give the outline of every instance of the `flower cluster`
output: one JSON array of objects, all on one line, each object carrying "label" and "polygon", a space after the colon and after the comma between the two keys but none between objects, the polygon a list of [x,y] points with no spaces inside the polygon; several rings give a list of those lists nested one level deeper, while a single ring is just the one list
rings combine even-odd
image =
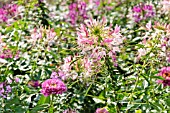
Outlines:
[{"label": "flower cluster", "polygon": [[17,51],[14,56],[13,52],[9,49],[6,50],[0,51],[0,58],[4,59],[9,58],[19,58],[19,55],[20,51]]},{"label": "flower cluster", "polygon": [[161,40],[158,42],[160,42],[159,46],[162,51],[160,52],[160,56],[165,57],[166,57],[166,61],[170,62],[170,24],[166,24],[157,22],[156,21],[154,26],[153,26],[156,31],[160,33],[158,34],[161,34],[161,36],[159,40]]},{"label": "flower cluster", "polygon": [[84,20],[88,18],[87,16],[86,3],[82,1],[78,1],[78,2],[71,3],[69,6],[69,14],[68,15],[70,19],[70,23],[73,25],[77,24],[75,23],[81,20]]},{"label": "flower cluster", "polygon": [[14,4],[8,4],[6,5],[1,8],[0,9],[0,22],[3,22],[8,23],[8,21],[9,21],[14,17],[17,15],[18,11],[18,5]]},{"label": "flower cluster", "polygon": [[43,82],[41,86],[42,86],[42,88],[41,93],[45,95],[43,96],[49,96],[51,94],[61,94],[67,90],[67,87],[66,86],[61,80],[57,79],[47,79],[47,80]]},{"label": "flower cluster", "polygon": [[41,26],[38,28],[36,28],[32,29],[31,34],[31,36],[27,36],[26,38],[28,39],[27,42],[33,45],[33,46],[37,44],[38,41],[39,45],[41,43],[43,45],[47,46],[47,47],[49,50],[51,46],[55,45],[56,35],[56,33],[53,28],[45,28]]},{"label": "flower cluster", "polygon": [[115,46],[116,46],[120,45],[123,41],[122,35],[120,33],[120,27],[116,25],[114,30],[113,31],[112,26],[106,27],[107,23],[105,18],[102,18],[104,19],[100,22],[99,22],[95,20],[90,20],[85,23],[87,24],[81,24],[81,26],[78,30],[77,34],[78,36],[77,41],[79,45],[79,46],[83,47],[82,46],[86,48],[87,47],[92,46],[96,47],[94,46],[107,46],[110,50],[114,49],[114,51],[119,51],[119,49],[114,47]]},{"label": "flower cluster", "polygon": [[108,28],[106,25],[106,20],[104,17],[103,20],[100,22],[94,20],[86,21],[88,22],[84,25],[81,25],[80,30],[79,28],[77,33],[78,37],[77,40],[78,44],[82,50],[82,52],[86,54],[88,52],[86,51],[91,51],[91,53],[90,57],[97,60],[98,61],[108,55],[108,56],[112,58],[112,59],[114,63],[116,58],[115,55],[117,54],[115,53],[120,51],[119,47],[123,42],[124,39],[120,33],[120,26],[116,25],[114,30],[113,31],[111,24]]},{"label": "flower cluster", "polygon": [[161,2],[162,6],[163,4],[162,10],[165,12],[169,12],[170,10],[170,0],[164,0],[162,1]]},{"label": "flower cluster", "polygon": [[164,78],[164,80],[157,80],[157,82],[163,84],[163,86],[170,86],[170,67],[163,67],[159,73],[158,76],[160,76]]},{"label": "flower cluster", "polygon": [[0,97],[5,98],[7,97],[8,93],[10,93],[12,90],[11,86],[6,84],[5,82],[1,82],[0,85]]},{"label": "flower cluster", "polygon": [[144,20],[148,18],[152,18],[155,14],[154,9],[153,11],[153,6],[151,5],[149,5],[142,3],[138,5],[133,7],[132,11],[134,12],[133,16],[135,20],[135,22],[141,22],[139,21]]},{"label": "flower cluster", "polygon": [[73,60],[71,56],[67,56],[69,57],[64,58],[64,63],[60,68],[58,72],[59,77],[64,80],[67,78],[67,79],[70,78],[74,79],[73,74],[71,74],[71,70],[72,66],[71,64],[72,60]]}]

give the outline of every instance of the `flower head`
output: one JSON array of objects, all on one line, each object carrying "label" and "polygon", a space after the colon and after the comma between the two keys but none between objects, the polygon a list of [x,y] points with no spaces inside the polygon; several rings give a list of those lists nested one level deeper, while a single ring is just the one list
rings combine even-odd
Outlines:
[{"label": "flower head", "polygon": [[87,16],[86,3],[82,1],[78,1],[78,2],[71,3],[69,6],[69,12],[68,16],[70,19],[70,23],[73,25],[77,24],[76,23],[76,22],[87,19],[88,17]]},{"label": "flower head", "polygon": [[170,86],[170,66],[168,67],[163,67],[158,75],[159,76],[163,77],[165,79],[163,80],[159,80],[156,82],[164,84],[162,85],[164,86]]},{"label": "flower head", "polygon": [[164,0],[162,1],[161,2],[162,6],[163,4],[162,10],[165,12],[169,12],[170,10],[170,0]]},{"label": "flower head", "polygon": [[67,89],[66,85],[60,80],[58,79],[49,79],[47,80],[42,83],[42,88],[41,93],[45,95],[43,96],[49,96],[51,94],[61,94],[67,90]]},{"label": "flower head", "polygon": [[78,30],[77,34],[78,36],[77,40],[79,45],[82,46],[99,46],[105,45],[109,47],[116,45],[120,45],[118,44],[122,43],[123,39],[121,36],[120,32],[119,34],[120,28],[120,27],[116,25],[114,30],[110,27],[112,26],[106,26],[107,24],[105,17],[104,19],[103,17],[102,21],[98,22],[100,21],[92,20],[92,19],[86,22],[86,24],[82,24]]},{"label": "flower head", "polygon": [[154,9],[153,11],[153,6],[151,5],[146,4],[142,3],[141,4],[134,6],[132,10],[134,14],[133,13],[134,20],[135,18],[135,22],[141,22],[139,21],[144,20],[148,18],[152,18],[155,14]]},{"label": "flower head", "polygon": [[20,7],[15,4],[7,4],[5,5],[1,8],[0,9],[0,22],[3,22],[8,23],[12,20],[10,19],[13,19],[13,17],[16,17],[19,11],[18,8]]},{"label": "flower head", "polygon": [[20,51],[16,51],[16,53],[14,55],[12,51],[13,50],[7,49],[6,50],[0,51],[0,58],[4,59],[11,58],[11,59],[14,58],[18,59],[19,57]]}]

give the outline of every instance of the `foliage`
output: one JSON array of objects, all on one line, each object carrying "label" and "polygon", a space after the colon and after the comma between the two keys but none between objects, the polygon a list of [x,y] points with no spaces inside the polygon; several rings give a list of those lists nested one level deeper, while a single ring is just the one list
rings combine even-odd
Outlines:
[{"label": "foliage", "polygon": [[0,105],[1,103],[0,112],[3,113],[84,113],[99,113],[103,112],[116,113],[170,113],[170,20],[169,0],[154,0],[150,1],[142,0],[86,0],[82,1],[78,0],[19,0],[17,1],[8,1],[4,2],[0,9],[0,75]]}]

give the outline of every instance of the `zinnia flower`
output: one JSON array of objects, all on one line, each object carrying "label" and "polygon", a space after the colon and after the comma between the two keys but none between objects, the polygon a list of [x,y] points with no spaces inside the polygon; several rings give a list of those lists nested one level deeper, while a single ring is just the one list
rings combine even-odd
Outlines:
[{"label": "zinnia flower", "polygon": [[158,83],[162,83],[164,87],[165,86],[170,86],[170,66],[168,67],[163,67],[158,75],[159,76],[161,76],[166,79],[163,80],[157,80]]},{"label": "zinnia flower", "polygon": [[97,108],[96,112],[94,113],[110,113],[104,108]]},{"label": "zinnia flower", "polygon": [[45,95],[43,96],[49,96],[51,94],[61,94],[67,90],[67,89],[66,85],[60,80],[58,79],[49,79],[47,80],[42,83],[42,88],[41,93]]}]

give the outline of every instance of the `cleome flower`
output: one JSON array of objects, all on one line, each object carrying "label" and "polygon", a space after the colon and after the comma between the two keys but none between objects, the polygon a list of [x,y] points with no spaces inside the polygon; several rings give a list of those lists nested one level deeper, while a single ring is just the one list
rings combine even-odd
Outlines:
[{"label": "cleome flower", "polygon": [[162,86],[170,86],[170,66],[168,67],[163,67],[158,75],[159,76],[163,77],[165,79],[163,80],[157,80],[157,83],[160,83],[164,85]]},{"label": "cleome flower", "polygon": [[148,18],[153,18],[151,17],[155,16],[155,12],[152,5],[147,4],[143,3],[141,3],[133,7],[132,12],[133,10],[133,15],[135,22],[140,22],[142,20],[146,20]]},{"label": "cleome flower", "polygon": [[123,41],[125,38],[121,35],[120,30],[120,26],[116,25],[114,29],[112,29],[112,25],[108,26],[107,27],[107,22],[105,18],[103,18],[102,21],[98,21],[94,20],[91,19],[85,22],[85,24],[82,24],[78,30],[77,33],[78,37],[77,38],[77,42],[79,46],[79,47],[82,51],[82,54],[91,59],[93,64],[97,65],[97,66],[101,65],[101,60],[108,56],[111,58],[114,63],[115,66],[117,66],[116,59],[116,52],[118,52],[120,51],[120,47],[123,42]]},{"label": "cleome flower", "polygon": [[110,48],[108,49],[113,49],[114,46],[116,46],[120,45],[123,41],[122,35],[120,33],[120,26],[116,25],[114,30],[113,31],[112,26],[111,24],[108,28],[107,23],[105,18],[103,18],[102,21],[98,21],[90,19],[88,22],[87,20],[85,24],[81,24],[80,28],[79,28],[77,33],[78,37],[77,39],[78,45],[85,48],[89,46],[95,46],[93,47],[100,46],[106,46]]},{"label": "cleome flower", "polygon": [[73,26],[74,25],[79,21],[80,21],[84,20],[88,18],[87,13],[86,6],[86,2],[80,1],[76,1],[78,2],[71,3],[69,6],[69,12],[68,16],[70,20],[70,22]]},{"label": "cleome flower", "polygon": [[7,97],[10,92],[12,92],[12,90],[11,86],[4,82],[1,82],[0,85],[0,97],[4,98],[8,98]]},{"label": "cleome flower", "polygon": [[49,96],[51,94],[61,94],[66,91],[67,91],[67,87],[66,86],[61,80],[57,79],[48,79],[42,83],[42,88],[41,93],[45,96]]},{"label": "cleome flower", "polygon": [[163,7],[162,8],[163,11],[165,12],[169,12],[170,10],[170,0],[163,0],[159,3],[161,3]]}]

